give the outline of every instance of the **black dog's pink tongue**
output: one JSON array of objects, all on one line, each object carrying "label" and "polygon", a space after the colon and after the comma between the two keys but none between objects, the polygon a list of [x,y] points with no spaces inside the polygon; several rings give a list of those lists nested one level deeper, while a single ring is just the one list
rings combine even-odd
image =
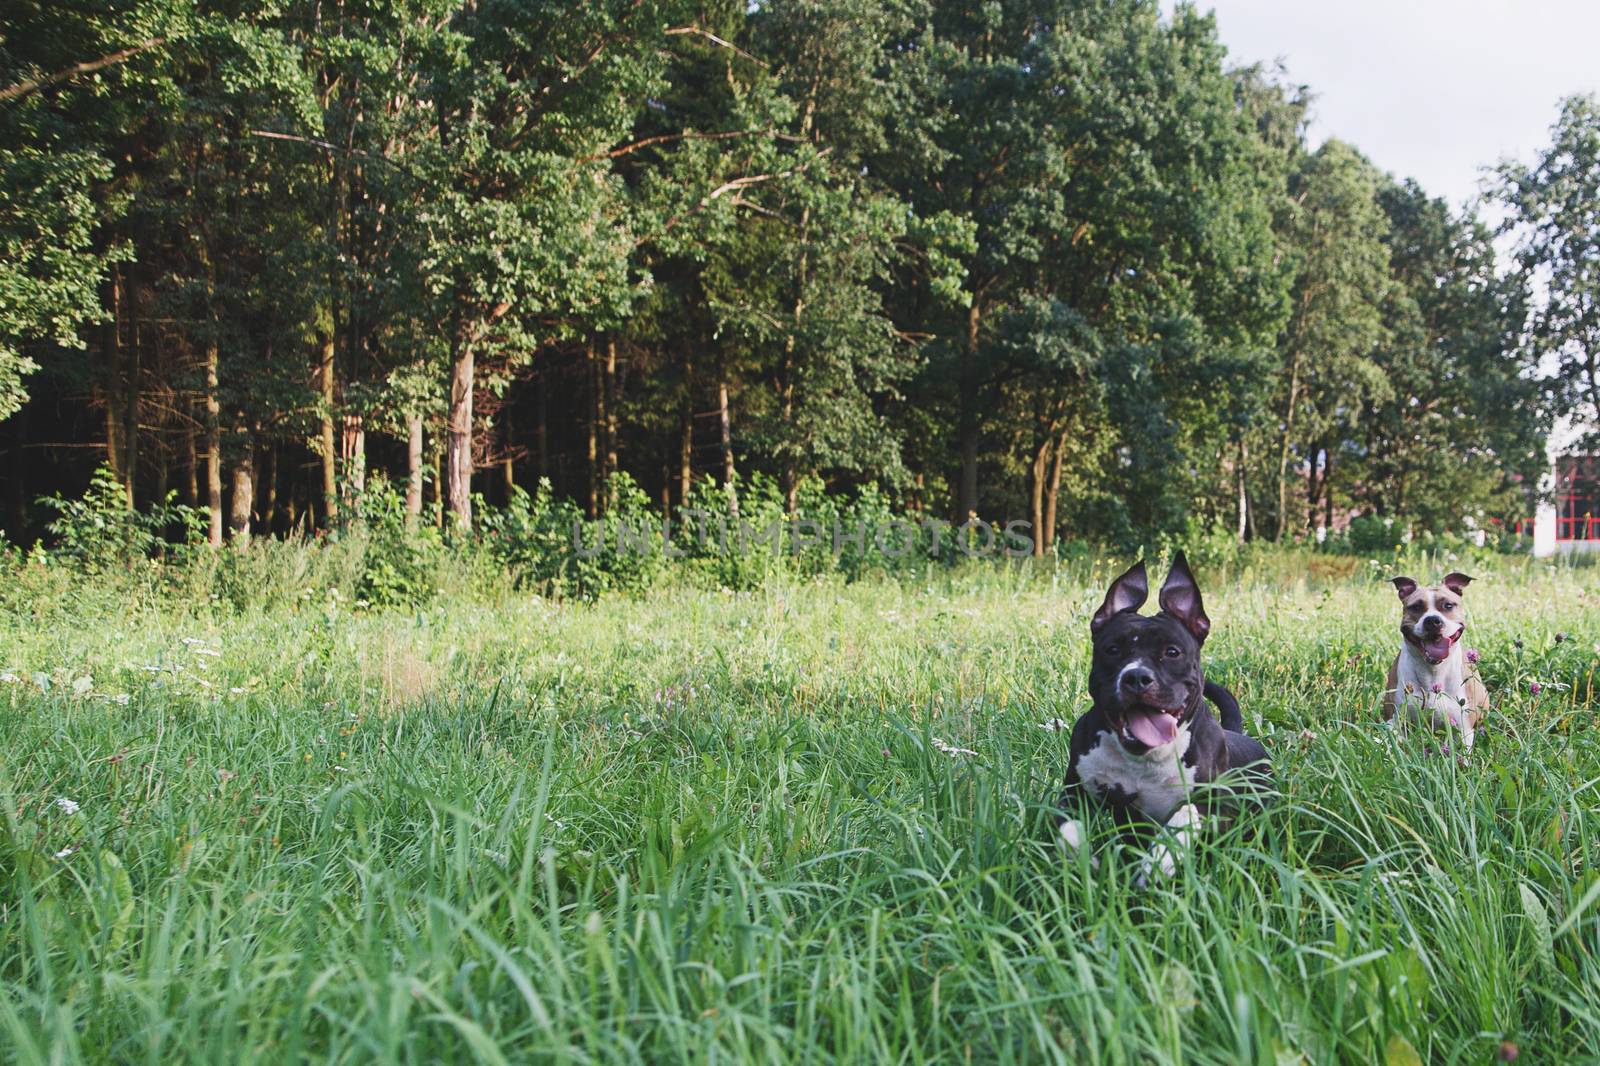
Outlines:
[{"label": "black dog's pink tongue", "polygon": [[1177,734],[1178,722],[1175,716],[1159,710],[1134,710],[1129,712],[1126,723],[1128,733],[1137,740],[1151,748],[1161,747],[1173,741]]},{"label": "black dog's pink tongue", "polygon": [[1440,639],[1423,644],[1423,650],[1426,657],[1431,661],[1437,663],[1442,662],[1449,657],[1451,649],[1451,641],[1447,639]]}]

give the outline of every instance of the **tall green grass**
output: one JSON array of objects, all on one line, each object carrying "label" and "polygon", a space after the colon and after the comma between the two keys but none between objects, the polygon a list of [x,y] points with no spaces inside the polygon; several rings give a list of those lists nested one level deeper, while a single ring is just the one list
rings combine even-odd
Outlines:
[{"label": "tall green grass", "polygon": [[1480,574],[1467,598],[1484,675],[1500,706],[1470,764],[1423,735],[1397,738],[1376,723],[1378,694],[1393,644],[1394,594],[1371,567],[1316,575],[1267,558],[1200,577],[1214,622],[1209,671],[1240,693],[1249,726],[1271,749],[1283,795],[1191,855],[1173,880],[1142,894],[1104,819],[1090,826],[1103,857],[1097,872],[1053,845],[1048,807],[1066,763],[1066,734],[1043,727],[1085,708],[1086,624],[1113,563],[1091,559],[1070,570],[970,568],[906,583],[775,582],[753,593],[679,587],[583,607],[512,594],[443,598],[417,612],[368,613],[313,579],[280,596],[180,600],[151,587],[34,575],[0,622],[0,752],[0,1045],[13,1063],[684,1061],[1350,1063],[1491,1062],[1509,1040],[1527,1062],[1595,1062],[1600,1044],[1600,749],[1592,716],[1600,572],[1509,561]]}]

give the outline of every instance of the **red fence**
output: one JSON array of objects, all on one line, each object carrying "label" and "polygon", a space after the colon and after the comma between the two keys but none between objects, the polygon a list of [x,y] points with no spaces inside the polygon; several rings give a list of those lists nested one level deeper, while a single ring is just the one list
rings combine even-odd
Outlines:
[{"label": "red fence", "polygon": [[1600,540],[1600,518],[1591,514],[1577,515],[1563,511],[1556,519],[1556,537],[1558,541],[1577,541]]},{"label": "red fence", "polygon": [[[1587,514],[1577,515],[1563,513],[1556,517],[1556,540],[1561,541],[1593,541],[1600,540],[1600,516]],[[1535,518],[1518,519],[1512,525],[1512,532],[1518,536],[1534,536]]]}]

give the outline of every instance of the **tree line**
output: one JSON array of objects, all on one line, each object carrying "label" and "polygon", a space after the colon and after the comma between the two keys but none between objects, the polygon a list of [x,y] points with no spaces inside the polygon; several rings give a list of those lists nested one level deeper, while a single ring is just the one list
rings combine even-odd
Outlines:
[{"label": "tree line", "polygon": [[162,0],[64,5],[22,0],[0,15],[0,421],[12,535],[36,529],[35,496],[80,485],[104,461],[134,507],[176,496],[210,511],[209,539],[330,527],[380,472],[403,489],[410,515],[471,526],[474,493],[492,503],[545,488],[599,515],[623,474],[671,510],[711,477],[730,491],[768,477],[792,509],[808,481],[844,492],[871,485],[913,512],[1032,521],[1041,552],[1060,534],[1102,539],[1221,525],[1242,538],[1290,538],[1372,513],[1437,530],[1527,513],[1551,414],[1600,401],[1592,270],[1600,125],[1593,99],[1567,102],[1550,151],[1533,167],[1502,166],[1496,186],[1523,238],[1514,262],[1497,263],[1491,225],[1379,170],[1346,142],[1307,143],[1309,91],[1280,70],[1230,65],[1212,16],[1143,0],[710,0],[387,0],[288,0],[270,5]]}]

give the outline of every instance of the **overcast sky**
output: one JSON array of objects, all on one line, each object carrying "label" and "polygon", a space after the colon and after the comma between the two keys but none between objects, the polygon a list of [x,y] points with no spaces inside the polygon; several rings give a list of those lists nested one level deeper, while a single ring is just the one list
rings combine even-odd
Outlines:
[{"label": "overcast sky", "polygon": [[[1562,98],[1578,92],[1600,92],[1600,0],[1199,0],[1197,7],[1216,10],[1219,35],[1237,64],[1284,59],[1292,82],[1308,84],[1316,94],[1310,133],[1314,145],[1333,135],[1352,142],[1382,169],[1418,180],[1428,192],[1458,204],[1477,195],[1482,168],[1508,155],[1528,161],[1547,138]],[[1163,9],[1170,12],[1175,0],[1163,0]]]}]

